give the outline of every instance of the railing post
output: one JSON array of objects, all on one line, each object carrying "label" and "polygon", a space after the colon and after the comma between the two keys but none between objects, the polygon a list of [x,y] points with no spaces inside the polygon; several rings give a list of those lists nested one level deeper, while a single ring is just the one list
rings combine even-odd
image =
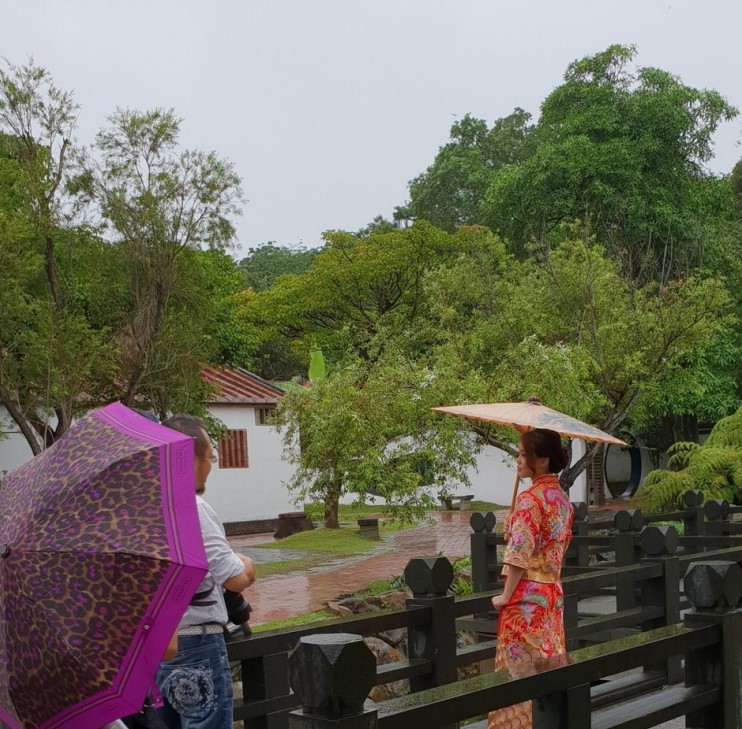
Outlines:
[{"label": "railing post", "polygon": [[[619,532],[614,536],[615,552],[615,567],[629,566],[638,563],[641,551],[637,543],[637,533],[641,531],[644,522],[641,510],[631,510],[618,511],[614,518],[614,525]],[[637,606],[638,602],[636,591],[636,584],[633,575],[625,575],[618,578],[616,582],[616,605],[617,611],[629,609]]]},{"label": "railing post", "polygon": [[590,684],[581,684],[563,691],[536,698],[532,702],[532,729],[573,729],[590,727],[591,721]]},{"label": "railing post", "polygon": [[[563,616],[567,651],[573,650],[578,647],[578,640],[572,637],[572,632],[578,625],[578,595],[569,582],[564,594]],[[589,567],[589,546],[586,539],[580,543],[571,542],[565,554],[565,566]],[[585,538],[588,536],[588,508],[585,502],[573,502],[574,516],[572,527],[572,535]]]},{"label": "railing post", "polygon": [[702,505],[704,500],[704,496],[702,492],[698,490],[689,490],[683,494],[683,502],[687,509],[688,513],[684,520],[684,533],[693,536],[702,536],[704,532],[703,526],[704,522]]},{"label": "railing post", "polygon": [[289,715],[289,729],[377,729],[377,710],[364,710],[364,703],[375,681],[376,673],[376,659],[359,635],[338,633],[334,634],[318,634],[302,637],[289,658],[289,673],[291,686],[302,706],[302,710],[292,711]]},{"label": "railing post", "polygon": [[685,614],[685,627],[696,628],[712,625],[720,625],[722,630],[721,645],[715,645],[688,653],[685,662],[686,683],[690,685],[699,684],[721,686],[723,700],[718,704],[686,715],[686,725],[701,729],[738,729],[742,724],[742,693],[740,689],[740,678],[742,674],[742,611],[737,609],[742,591],[742,571],[736,562],[699,562],[692,562],[684,578],[685,592],[693,606],[693,611]]},{"label": "railing post", "polygon": [[[706,536],[724,536],[730,533],[729,526],[730,506],[728,500],[717,499],[706,501],[703,507],[704,515],[706,519],[705,528],[705,532]],[[716,547],[710,547],[707,549],[712,549]]]},{"label": "railing post", "polygon": [[[663,617],[642,621],[642,631],[647,631],[655,628],[680,622],[680,572],[679,561],[675,554],[678,544],[678,534],[674,526],[650,526],[643,529],[640,536],[641,547],[646,557],[641,560],[642,564],[655,562],[661,564],[663,571],[660,578],[642,581],[641,586],[641,604],[643,608],[652,607],[664,607]],[[645,670],[661,670],[666,673],[668,685],[678,683],[682,680],[681,660],[679,656],[672,656],[658,663],[645,665]]]},{"label": "railing post", "polygon": [[[432,673],[410,678],[410,691],[415,692],[456,682],[457,678],[456,653],[455,597],[447,593],[454,576],[452,564],[444,556],[412,558],[407,565],[404,572],[406,583],[413,593],[413,598],[406,600],[407,608],[428,607],[431,611],[431,619],[428,625],[408,628],[408,652],[410,660],[425,659],[432,661]],[[459,723],[452,723],[440,729],[456,729]]]},{"label": "railing post", "polygon": [[[289,689],[287,658],[287,653],[278,653],[241,660],[241,681],[243,689],[243,702],[246,703],[288,695]],[[244,719],[245,729],[288,729],[288,715],[283,711],[272,714]]]},{"label": "railing post", "polygon": [[[683,521],[684,529],[684,535],[691,536],[703,536],[705,533],[704,511],[702,506],[704,498],[702,491],[693,490],[685,492],[683,496],[683,501],[686,508],[686,515]],[[703,552],[702,548],[692,547],[685,547],[685,553]]]},{"label": "railing post", "polygon": [[484,592],[492,590],[498,586],[499,580],[498,575],[490,573],[490,565],[497,564],[497,547],[493,533],[496,523],[496,518],[493,512],[482,513],[476,512],[470,516],[470,525],[473,531],[470,537],[472,564],[472,587],[474,592]]},{"label": "railing post", "polygon": [[585,538],[588,536],[588,508],[586,502],[573,502],[574,515],[572,526],[572,538],[577,537],[581,538],[578,542],[571,541],[565,554],[565,566],[584,567],[589,567],[589,546]]}]

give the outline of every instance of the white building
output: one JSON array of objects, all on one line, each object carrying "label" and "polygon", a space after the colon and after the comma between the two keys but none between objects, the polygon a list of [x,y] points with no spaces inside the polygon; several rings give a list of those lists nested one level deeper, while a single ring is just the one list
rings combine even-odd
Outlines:
[{"label": "white building", "polygon": [[[204,379],[215,386],[215,392],[207,407],[211,415],[222,421],[230,432],[218,442],[217,452],[219,460],[212,470],[204,497],[215,509],[224,523],[274,519],[281,513],[296,510],[285,484],[292,474],[292,467],[282,459],[282,439],[277,427],[266,424],[266,418],[283,394],[281,390],[257,376],[243,370],[205,367],[202,372]],[[0,441],[0,473],[14,469],[31,459],[33,454],[27,442],[4,409],[0,407],[0,430],[6,437]],[[265,525],[266,531],[272,530],[272,525]]]},{"label": "white building", "polygon": [[276,518],[278,514],[297,510],[285,485],[293,473],[293,467],[282,458],[282,437],[277,427],[267,424],[267,418],[284,393],[267,381],[244,370],[204,367],[201,373],[205,380],[217,388],[208,405],[209,412],[229,429],[229,433],[218,441],[217,448],[218,462],[212,470],[204,497],[214,508],[224,523],[241,522]]}]

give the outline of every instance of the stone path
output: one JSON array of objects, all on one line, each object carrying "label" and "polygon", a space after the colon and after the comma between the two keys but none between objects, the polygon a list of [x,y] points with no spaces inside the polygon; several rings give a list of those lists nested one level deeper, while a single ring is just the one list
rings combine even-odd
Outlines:
[{"label": "stone path", "polygon": [[[255,559],[259,578],[245,593],[253,609],[251,624],[256,625],[320,610],[326,602],[334,600],[340,595],[362,590],[375,581],[401,574],[410,558],[443,554],[453,561],[469,554],[471,529],[469,525],[470,512],[441,512],[432,514],[433,524],[389,535],[372,553],[350,557],[340,557],[329,564],[304,570],[300,573],[273,576],[260,580],[260,562],[275,561],[291,558],[283,554],[284,550],[261,549],[255,545],[272,540],[272,535],[255,535],[229,538],[233,548]],[[297,552],[291,552],[290,556],[296,556]]]}]

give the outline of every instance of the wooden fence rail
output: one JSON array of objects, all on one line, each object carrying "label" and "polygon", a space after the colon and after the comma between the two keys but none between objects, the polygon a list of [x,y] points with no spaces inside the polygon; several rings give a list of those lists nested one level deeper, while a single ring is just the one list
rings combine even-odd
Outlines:
[{"label": "wooden fence rail", "polygon": [[[736,562],[695,562],[684,579],[693,607],[683,623],[662,627],[632,637],[571,652],[566,655],[526,664],[510,671],[499,671],[370,706],[364,701],[373,683],[374,659],[359,637],[351,634],[310,636],[303,638],[289,660],[290,682],[303,708],[291,712],[288,726],[292,729],[406,729],[410,727],[436,728],[457,726],[459,722],[523,700],[533,700],[533,729],[644,729],[684,715],[687,726],[696,729],[738,729],[742,724],[742,703],[740,699],[742,612],[737,609],[741,593],[742,571]],[[624,677],[605,682],[606,678],[660,659],[664,660],[685,658],[685,683],[667,687],[651,687],[641,696],[595,705],[595,700],[607,693],[613,683],[614,698],[620,695]]]},{"label": "wooden fence rail", "polygon": [[[369,635],[402,630],[407,634],[407,656],[404,660],[375,667],[370,684],[376,685],[409,679],[411,696],[442,687],[459,686],[456,668],[493,658],[496,632],[490,602],[498,583],[497,549],[499,536],[494,534],[495,518],[492,514],[472,514],[472,578],[476,594],[455,599],[449,592],[454,570],[444,557],[417,558],[409,563],[404,575],[413,595],[403,610],[388,610],[311,624],[300,628],[261,633],[228,642],[230,659],[241,663],[243,698],[235,701],[235,720],[243,720],[246,729],[287,729],[290,711],[299,705],[299,698],[289,686],[289,653],[305,638],[315,633]],[[628,511],[616,515],[610,533],[596,534],[583,505],[577,508],[570,568],[563,580],[565,592],[565,624],[569,651],[620,636],[625,640],[639,640],[636,635],[679,624],[681,609],[689,604],[679,592],[680,580],[692,562],[701,559],[742,562],[742,539],[734,539],[723,525],[729,514],[728,506],[704,507],[699,521],[699,501],[682,512],[693,534],[679,537],[672,526],[645,526],[641,513]],[[676,685],[681,680],[680,653],[649,652],[636,664],[644,668],[621,685],[592,692],[591,705],[594,710],[602,709],[640,687],[651,688],[661,685]],[[580,600],[600,594],[616,595],[616,609],[606,616],[580,609]],[[616,554],[609,567],[589,566],[589,548],[599,546]],[[481,634],[479,644],[456,648],[456,631],[464,628]],[[652,514],[650,523],[678,520]],[[723,523],[721,528],[706,528],[714,519]]]}]

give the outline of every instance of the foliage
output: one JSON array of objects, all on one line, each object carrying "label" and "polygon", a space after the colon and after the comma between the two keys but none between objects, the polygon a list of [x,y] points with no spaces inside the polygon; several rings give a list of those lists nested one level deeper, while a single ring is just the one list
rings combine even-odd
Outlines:
[{"label": "foliage", "polygon": [[635,504],[650,511],[660,511],[681,506],[683,494],[689,490],[701,490],[706,499],[727,499],[731,502],[742,503],[742,406],[734,414],[718,421],[703,445],[684,443],[677,444],[671,449],[668,464],[673,470],[657,470],[650,472],[644,480],[635,498]]},{"label": "foliage", "polygon": [[315,343],[334,361],[340,360],[347,351],[366,359],[373,357],[368,343],[384,328],[409,326],[419,316],[424,303],[421,282],[424,273],[444,260],[451,246],[450,236],[422,222],[408,229],[369,233],[365,238],[339,231],[325,233],[326,245],[303,275],[281,275],[271,288],[258,294],[244,292],[240,300],[243,325],[263,334],[265,342],[283,336],[298,342],[307,355],[302,361],[308,362],[308,349]]},{"label": "foliage", "polygon": [[144,112],[119,110],[109,118],[109,126],[99,133],[95,142],[102,161],[89,169],[89,192],[100,207],[101,214],[118,244],[127,276],[125,312],[121,335],[122,402],[132,404],[143,391],[162,415],[170,409],[169,392],[179,391],[166,381],[177,375],[181,388],[202,397],[198,374],[199,350],[203,343],[202,312],[195,304],[190,253],[203,246],[220,249],[232,243],[235,235],[231,217],[240,212],[241,193],[238,179],[229,162],[220,159],[215,153],[179,149],[178,142],[181,121],[172,110],[156,110]]},{"label": "foliage", "polygon": [[86,275],[92,272],[91,262],[101,255],[100,241],[88,230],[73,221],[74,205],[64,189],[76,166],[71,162],[74,145],[73,135],[78,109],[71,94],[60,91],[45,70],[30,63],[24,66],[0,68],[0,402],[21,431],[34,455],[65,433],[75,415],[108,392],[113,368],[113,351],[106,328],[96,318],[102,308],[99,294],[87,288]]},{"label": "foliage", "polygon": [[522,251],[530,239],[549,243],[559,239],[559,225],[580,218],[590,221],[591,231],[623,265],[630,277],[645,282],[653,278],[664,282],[688,272],[702,263],[705,245],[712,243],[704,220],[718,213],[723,192],[704,166],[712,156],[711,137],[721,122],[734,118],[738,112],[715,91],[691,89],[672,74],[656,68],[639,67],[632,73],[631,65],[637,55],[634,46],[614,46],[570,64],[562,83],[543,103],[536,133],[536,152],[521,165],[505,169],[488,191],[486,222],[512,242],[515,250]]},{"label": "foliage", "polygon": [[198,373],[203,360],[243,362],[253,348],[233,323],[234,296],[241,282],[230,259],[202,252],[201,247],[224,248],[234,238],[231,217],[239,211],[239,181],[229,165],[214,154],[178,148],[179,121],[172,111],[117,111],[98,136],[95,150],[85,154],[72,138],[79,110],[71,95],[56,88],[46,70],[30,64],[0,70],[0,399],[35,454],[62,436],[76,415],[112,398],[154,409],[163,417],[170,410],[202,411],[206,389]]},{"label": "foliage", "polygon": [[[716,344],[716,336],[723,330],[728,299],[723,287],[713,279],[690,279],[661,287],[651,283],[639,288],[622,277],[619,264],[591,241],[567,240],[546,255],[543,261],[514,262],[495,247],[470,258],[462,258],[435,279],[431,307],[438,336],[435,370],[459,385],[455,399],[464,402],[520,401],[538,394],[544,403],[614,433],[625,427],[644,399],[656,392],[657,383],[668,382],[678,363],[689,357],[700,358]],[[509,451],[516,435],[477,423],[472,427],[485,441]],[[566,484],[578,474],[592,453],[589,449],[585,459],[564,474]],[[483,256],[495,254],[491,265],[483,265]]]},{"label": "foliage", "polygon": [[522,163],[534,152],[534,128],[530,123],[530,115],[521,109],[515,109],[511,115],[497,120],[490,129],[484,120],[474,118],[468,114],[451,126],[449,143],[440,148],[432,165],[409,183],[410,201],[406,207],[405,216],[427,221],[440,228],[452,232],[459,226],[480,224],[485,218],[483,207],[488,189],[500,171]]},{"label": "foliage", "polygon": [[[288,486],[300,498],[320,499],[325,505],[325,526],[338,528],[338,503],[342,494],[353,493],[363,505],[370,490],[395,508],[395,516],[410,520],[419,517],[435,504],[428,486],[435,491],[444,489],[447,478],[463,478],[463,470],[471,461],[471,443],[457,432],[453,423],[438,424],[430,408],[440,403],[442,395],[434,374],[414,367],[396,352],[389,351],[373,364],[360,360],[315,382],[310,387],[289,391],[277,408],[277,422],[284,427],[285,456],[297,468]],[[425,459],[427,479],[422,477],[420,458]]]},{"label": "foliage", "polygon": [[279,276],[288,274],[300,275],[309,269],[318,252],[314,249],[307,249],[303,247],[293,247],[277,245],[273,242],[269,242],[257,248],[249,248],[247,256],[240,260],[238,266],[243,275],[243,286],[257,292],[263,291],[271,287]]}]

